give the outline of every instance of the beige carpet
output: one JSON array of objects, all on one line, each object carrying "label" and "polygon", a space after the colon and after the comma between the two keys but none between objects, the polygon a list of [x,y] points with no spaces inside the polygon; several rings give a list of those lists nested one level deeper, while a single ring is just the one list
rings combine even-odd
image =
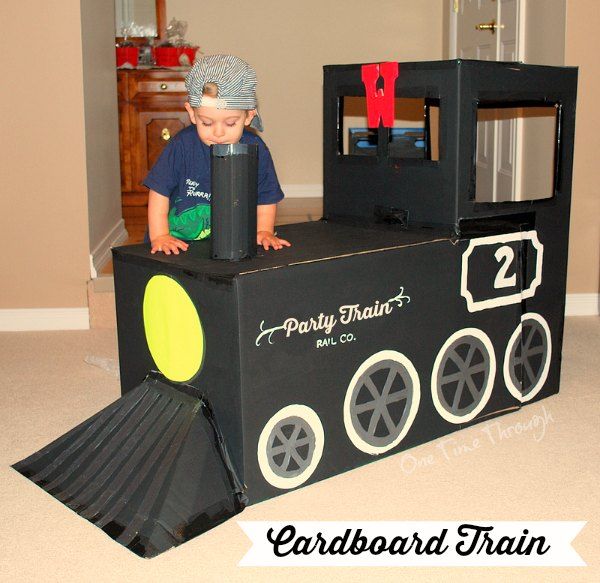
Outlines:
[{"label": "beige carpet", "polygon": [[[567,320],[561,394],[498,419],[494,431],[502,430],[512,436],[494,440],[485,439],[477,450],[464,451],[476,438],[482,438],[482,424],[452,435],[456,441],[447,445],[448,460],[442,451],[440,440],[246,509],[240,518],[249,520],[585,520],[589,522],[573,544],[589,566],[585,568],[471,569],[380,568],[376,569],[289,569],[243,568],[236,566],[250,545],[235,519],[150,561],[138,558],[10,468],[13,463],[29,455],[119,397],[119,382],[112,372],[85,362],[90,356],[109,365],[116,359],[115,330],[100,329],[84,332],[0,333],[0,580],[57,582],[254,581],[369,581],[600,581],[599,439],[598,377],[600,370],[600,318],[572,318]],[[535,414],[547,418],[546,428],[515,433],[514,428],[531,420]],[[429,462],[416,468],[415,459]]]}]

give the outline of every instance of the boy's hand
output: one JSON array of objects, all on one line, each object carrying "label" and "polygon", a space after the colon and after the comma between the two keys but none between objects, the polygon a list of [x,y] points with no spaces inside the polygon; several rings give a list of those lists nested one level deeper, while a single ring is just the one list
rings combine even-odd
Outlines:
[{"label": "boy's hand", "polygon": [[180,250],[187,251],[189,244],[169,235],[161,235],[151,241],[151,253],[162,252],[169,256],[172,253],[178,255]]},{"label": "boy's hand", "polygon": [[257,244],[262,245],[265,250],[267,250],[271,247],[276,250],[278,250],[285,246],[288,247],[292,245],[286,240],[279,238],[273,233],[269,231],[257,231]]}]

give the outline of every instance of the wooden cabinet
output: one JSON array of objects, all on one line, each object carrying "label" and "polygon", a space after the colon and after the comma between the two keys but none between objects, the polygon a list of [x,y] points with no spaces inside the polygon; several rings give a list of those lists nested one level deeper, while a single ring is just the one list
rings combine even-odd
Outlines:
[{"label": "wooden cabinet", "polygon": [[184,107],[187,95],[184,84],[186,70],[178,71],[159,69],[135,70],[118,70],[119,127],[122,201],[124,220],[132,242],[138,242],[143,236],[146,224],[147,190],[141,183],[167,143],[177,132],[191,123]]}]

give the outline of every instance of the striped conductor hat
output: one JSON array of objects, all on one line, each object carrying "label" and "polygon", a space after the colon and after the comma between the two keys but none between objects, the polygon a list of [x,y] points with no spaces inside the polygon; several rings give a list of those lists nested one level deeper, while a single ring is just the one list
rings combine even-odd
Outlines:
[{"label": "striped conductor hat", "polygon": [[[241,59],[232,55],[208,55],[195,62],[192,68],[186,77],[185,84],[188,94],[188,101],[192,107],[206,106],[221,109],[253,110],[257,108],[257,103],[255,90],[257,82],[256,72],[250,65]],[[204,88],[207,83],[216,85],[217,96],[204,95]],[[262,121],[257,112],[250,125],[259,131],[263,131]]]}]

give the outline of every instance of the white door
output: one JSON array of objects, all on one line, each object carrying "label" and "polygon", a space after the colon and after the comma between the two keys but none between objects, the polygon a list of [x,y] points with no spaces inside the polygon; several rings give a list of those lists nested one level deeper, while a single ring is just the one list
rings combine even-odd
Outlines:
[{"label": "white door", "polygon": [[497,60],[497,37],[490,31],[483,31],[476,29],[479,25],[496,21],[498,3],[494,0],[461,0],[454,3],[457,14],[457,32],[456,57],[462,59]]},{"label": "white door", "polygon": [[[519,61],[519,0],[453,0],[456,13],[456,45],[455,54],[456,58],[501,61]],[[514,114],[514,110],[502,109],[486,109],[480,108],[477,115],[476,198],[479,202],[512,200],[518,197],[517,166],[519,119]]]}]

